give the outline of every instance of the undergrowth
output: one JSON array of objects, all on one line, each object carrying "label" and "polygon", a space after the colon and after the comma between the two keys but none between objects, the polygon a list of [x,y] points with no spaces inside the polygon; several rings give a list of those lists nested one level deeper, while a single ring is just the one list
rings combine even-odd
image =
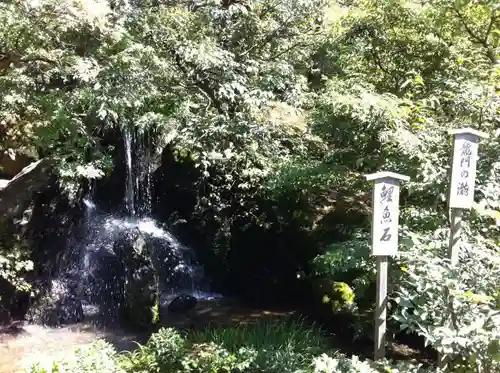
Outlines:
[{"label": "undergrowth", "polygon": [[210,328],[186,334],[182,334],[171,328],[163,328],[153,335],[145,345],[139,345],[134,351],[117,353],[108,342],[98,341],[85,348],[77,350],[73,356],[68,356],[64,361],[56,362],[50,367],[34,366],[29,373],[338,373],[374,373],[391,372],[424,373],[432,370],[423,370],[420,366],[408,363],[401,363],[362,361],[355,357],[349,358],[329,348],[328,340],[320,329],[301,320],[288,320],[279,323],[263,322],[252,325],[244,325],[226,328]]}]

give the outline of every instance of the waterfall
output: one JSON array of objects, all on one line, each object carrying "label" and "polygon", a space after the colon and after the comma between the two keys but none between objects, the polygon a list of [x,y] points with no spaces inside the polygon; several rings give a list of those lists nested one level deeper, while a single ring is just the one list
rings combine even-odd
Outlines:
[{"label": "waterfall", "polygon": [[125,156],[126,179],[125,190],[125,208],[130,216],[134,216],[138,214],[141,216],[150,216],[152,207],[152,184],[151,180],[152,144],[147,134],[139,134],[127,127],[123,129],[123,136]]},{"label": "waterfall", "polygon": [[152,248],[152,253],[160,280],[161,301],[164,306],[174,297],[180,293],[188,293],[198,298],[209,299],[221,297],[220,295],[209,292],[203,270],[197,261],[192,249],[184,245],[167,229],[156,222],[151,216],[152,204],[152,181],[151,177],[152,145],[151,139],[128,128],[124,128],[123,133],[125,168],[124,193],[124,206],[126,215],[101,211],[98,203],[94,202],[92,188],[82,202],[85,212],[82,222],[84,233],[78,238],[73,238],[71,242],[72,251],[75,261],[73,265],[60,274],[60,278],[70,278],[79,283],[84,314],[116,318],[117,301],[115,295],[123,291],[120,286],[123,282],[116,269],[119,260],[113,246],[127,231],[137,230],[145,237],[148,247]]},{"label": "waterfall", "polygon": [[136,171],[135,194],[140,202],[138,208],[141,215],[148,216],[151,214],[152,204],[152,192],[151,173],[152,151],[152,145],[149,136],[145,133],[140,135],[136,136],[136,146],[135,150],[137,155],[136,159],[137,161],[135,169]]},{"label": "waterfall", "polygon": [[131,130],[129,128],[125,127],[123,131],[124,146],[125,156],[126,178],[125,191],[125,201],[127,210],[130,215],[133,216],[135,215],[134,184],[134,178],[132,164],[132,145],[133,147]]}]

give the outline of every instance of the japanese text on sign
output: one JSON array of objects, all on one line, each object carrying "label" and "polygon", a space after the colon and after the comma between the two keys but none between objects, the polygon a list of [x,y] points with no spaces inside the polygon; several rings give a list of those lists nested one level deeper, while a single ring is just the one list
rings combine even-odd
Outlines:
[{"label": "japanese text on sign", "polygon": [[372,255],[393,255],[397,253],[398,241],[398,218],[399,188],[398,181],[387,178],[383,178],[375,181],[373,200],[373,217],[372,236],[373,234],[372,251]]},{"label": "japanese text on sign", "polygon": [[450,195],[450,208],[471,208],[473,203],[477,156],[477,147],[478,149],[477,137],[471,134],[464,133],[456,135],[455,139],[454,148],[452,170],[452,175]]},{"label": "japanese text on sign", "polygon": [[472,150],[471,149],[471,142],[467,141],[464,141],[460,149],[460,174],[456,192],[457,196],[461,196],[468,197],[470,189],[468,182],[470,171]]},{"label": "japanese text on sign", "polygon": [[391,203],[393,202],[393,198],[394,186],[383,185],[380,195],[380,201],[382,209],[382,215],[380,223],[381,224],[382,232],[380,239],[381,242],[388,242],[392,239],[391,225],[392,221],[391,214]]}]

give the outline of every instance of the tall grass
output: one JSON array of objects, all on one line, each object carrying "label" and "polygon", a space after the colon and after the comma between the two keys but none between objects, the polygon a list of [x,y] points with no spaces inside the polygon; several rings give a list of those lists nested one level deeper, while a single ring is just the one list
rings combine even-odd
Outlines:
[{"label": "tall grass", "polygon": [[324,352],[328,345],[325,334],[320,328],[313,324],[307,323],[305,320],[296,318],[288,318],[280,321],[265,319],[261,320],[254,324],[233,326],[224,328],[218,327],[191,332],[187,338],[193,343],[204,343],[213,342],[222,346],[232,353],[243,347],[253,348],[258,351],[286,351],[299,353],[307,355],[312,355],[320,352]]},{"label": "tall grass", "polygon": [[241,348],[253,349],[257,354],[252,366],[255,371],[270,373],[289,373],[308,370],[314,357],[329,350],[326,336],[320,328],[301,319],[293,318],[283,320],[274,320],[264,319],[254,324],[244,325],[222,328],[209,328],[204,330],[192,332],[188,337],[191,343],[207,343],[212,342],[221,346],[231,353],[235,353]]}]

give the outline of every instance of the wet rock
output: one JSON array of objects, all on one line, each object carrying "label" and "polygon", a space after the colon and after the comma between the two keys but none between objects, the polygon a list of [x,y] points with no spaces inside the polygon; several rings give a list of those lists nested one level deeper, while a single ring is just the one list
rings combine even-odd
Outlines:
[{"label": "wet rock", "polygon": [[0,304],[0,327],[4,326],[9,325],[12,321],[10,313],[5,307]]},{"label": "wet rock", "polygon": [[84,317],[82,303],[78,296],[78,282],[73,279],[56,279],[51,281],[51,285],[45,294],[36,299],[30,307],[25,318],[30,322],[50,326],[57,326],[75,323],[82,321]]},{"label": "wet rock", "polygon": [[23,213],[31,203],[35,194],[49,187],[53,169],[54,161],[50,159],[42,159],[24,168],[8,182],[3,181],[0,193],[0,216],[13,216],[17,217]]},{"label": "wet rock", "polygon": [[124,232],[121,236],[115,243],[113,249],[116,255],[120,258],[124,268],[124,291],[123,312],[125,317],[132,323],[138,326],[147,326],[156,324],[159,320],[159,279],[151,257],[151,250],[147,243],[146,237],[137,229],[132,229]]},{"label": "wet rock", "polygon": [[11,178],[13,177],[34,161],[35,161],[35,157],[28,154],[18,151],[17,152],[6,152],[0,153],[0,175],[4,177]]},{"label": "wet rock", "polygon": [[195,278],[193,276],[196,266],[196,261],[192,252],[184,247],[178,241],[157,237],[150,237],[148,241],[153,249],[153,262],[161,280],[160,287],[167,289],[189,289],[193,287]]},{"label": "wet rock", "polygon": [[57,315],[57,319],[60,324],[68,324],[82,321],[84,317],[82,302],[80,299],[70,297],[70,298],[63,299],[59,302],[56,314]]},{"label": "wet rock", "polygon": [[94,253],[92,260],[96,265],[88,281],[85,291],[91,302],[100,306],[100,314],[106,318],[113,320],[118,320],[125,301],[125,268],[121,258],[114,254],[104,248]]},{"label": "wet rock", "polygon": [[168,312],[177,313],[185,313],[195,308],[197,304],[197,298],[188,294],[181,294],[174,298],[169,304],[167,308]]},{"label": "wet rock", "polygon": [[9,178],[13,177],[23,170],[27,166],[36,160],[34,156],[18,151],[14,151],[10,152],[6,152],[0,153],[0,176]]}]

